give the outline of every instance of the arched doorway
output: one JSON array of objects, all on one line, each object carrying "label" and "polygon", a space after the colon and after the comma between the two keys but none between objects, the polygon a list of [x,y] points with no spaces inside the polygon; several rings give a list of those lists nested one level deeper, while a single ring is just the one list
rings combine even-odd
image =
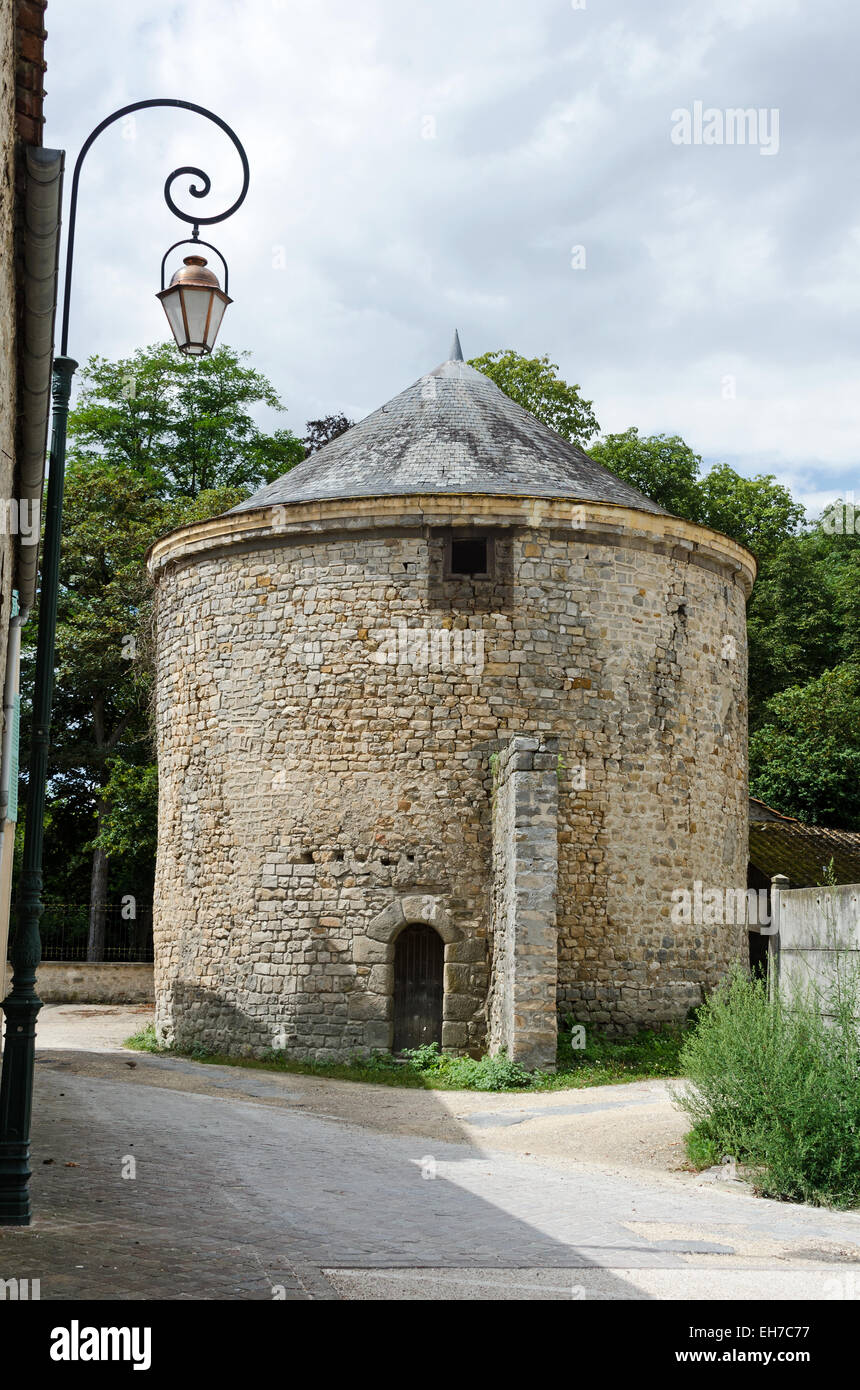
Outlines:
[{"label": "arched doorway", "polygon": [[396,939],[394,962],[394,1027],[393,1050],[397,1052],[435,1042],[441,1045],[442,1031],[444,947],[441,936],[430,925],[414,923],[405,927]]}]

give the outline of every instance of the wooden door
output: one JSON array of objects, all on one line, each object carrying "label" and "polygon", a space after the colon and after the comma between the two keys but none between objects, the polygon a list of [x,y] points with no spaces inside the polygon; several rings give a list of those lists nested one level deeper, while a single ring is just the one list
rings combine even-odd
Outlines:
[{"label": "wooden door", "polygon": [[442,1027],[444,946],[441,938],[433,928],[425,924],[412,924],[403,929],[395,943],[394,982],[394,1052],[435,1042],[441,1045]]}]

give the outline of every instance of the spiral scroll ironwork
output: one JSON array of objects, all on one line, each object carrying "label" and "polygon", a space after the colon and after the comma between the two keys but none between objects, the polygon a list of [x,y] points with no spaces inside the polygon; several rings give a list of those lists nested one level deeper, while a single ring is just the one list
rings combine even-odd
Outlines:
[{"label": "spiral scroll ironwork", "polygon": [[105,119],[91,132],[81,149],[74,167],[70,201],[68,238],[66,255],[61,350],[63,358],[68,355],[68,334],[73,260],[79,179],[82,165],[87,153],[97,137],[114,122],[137,111],[154,107],[168,107],[188,110],[205,117],[223,130],[235,147],[242,165],[243,181],[239,195],[226,211],[212,215],[184,212],[174,200],[172,189],[178,179],[190,177],[200,181],[192,184],[186,191],[192,198],[205,198],[211,190],[211,179],[206,172],[195,166],[182,166],[168,175],[164,187],[165,202],[172,213],[179,219],[192,225],[194,240],[198,240],[197,231],[201,225],[212,225],[228,218],[240,207],[248,191],[250,176],[247,155],[236,134],[224,120],[206,108],[184,100],[163,98],[143,100],[120,108]]}]

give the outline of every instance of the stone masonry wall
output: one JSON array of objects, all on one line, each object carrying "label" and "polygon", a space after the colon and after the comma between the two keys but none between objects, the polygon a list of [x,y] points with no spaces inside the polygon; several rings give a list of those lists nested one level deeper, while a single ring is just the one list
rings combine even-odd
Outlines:
[{"label": "stone masonry wall", "polygon": [[[153,999],[153,966],[148,962],[67,962],[50,960],[41,962],[39,968],[39,995],[44,1003],[94,1003],[103,1004],[126,1003],[151,1003]],[[11,963],[7,971],[11,977]]]},{"label": "stone masonry wall", "polygon": [[504,1052],[527,1068],[555,1069],[557,1038],[556,998],[558,969],[557,905],[558,826],[557,821],[559,765],[558,740],[521,736],[513,738],[494,760],[492,896],[490,945],[492,968],[488,1008],[488,1041],[490,1053]]},{"label": "stone masonry wall", "polygon": [[[588,530],[505,521],[513,581],[505,611],[465,611],[433,593],[431,555],[444,506],[431,527],[416,525],[406,502],[401,527],[365,518],[358,530],[315,524],[315,535],[277,535],[172,562],[159,575],[158,711],[160,819],[155,921],[157,1020],[161,1036],[250,1053],[279,1045],[300,1055],[329,1057],[391,1042],[393,943],[406,920],[430,920],[445,940],[444,1046],[471,1051],[486,1044],[492,887],[492,756],[520,731],[558,740],[558,1004],[560,1015],[621,1030],[682,1016],[744,951],[743,927],[674,927],[671,891],[694,883],[742,887],[746,877],[746,662],[744,589],[729,570],[689,543],[658,543],[619,524]],[[487,521],[494,499],[443,499],[453,524]]]}]

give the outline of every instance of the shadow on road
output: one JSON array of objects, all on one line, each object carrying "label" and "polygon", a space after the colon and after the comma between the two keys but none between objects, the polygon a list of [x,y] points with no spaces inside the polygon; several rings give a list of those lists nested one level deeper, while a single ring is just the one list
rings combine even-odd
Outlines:
[{"label": "shadow on road", "polygon": [[44,1298],[299,1298],[335,1296],[321,1269],[549,1269],[566,1272],[553,1282],[557,1297],[582,1297],[576,1270],[605,1267],[611,1298],[643,1296],[608,1267],[681,1263],[635,1237],[585,1198],[575,1176],[482,1150],[431,1091],[410,1092],[435,1139],[385,1131],[385,1108],[393,1099],[389,1087],[357,1086],[377,1112],[368,1126],[308,1109],[308,1078],[235,1069],[146,1054],[50,1050],[39,1052],[33,1131],[33,1227],[0,1235],[4,1277],[40,1277]]}]

